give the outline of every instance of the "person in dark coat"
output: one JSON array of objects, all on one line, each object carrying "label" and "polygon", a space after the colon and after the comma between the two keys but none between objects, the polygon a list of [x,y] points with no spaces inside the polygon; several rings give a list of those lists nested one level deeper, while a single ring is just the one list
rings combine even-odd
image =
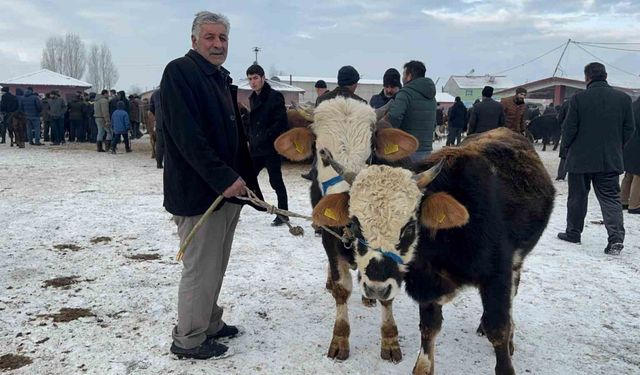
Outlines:
[{"label": "person in dark coat", "polygon": [[111,124],[113,128],[113,132],[114,134],[111,143],[111,154],[116,154],[116,146],[120,141],[121,135],[125,145],[125,151],[128,153],[132,151],[130,145],[129,136],[129,132],[131,128],[131,122],[128,114],[125,110],[124,102],[120,101],[117,104],[117,108],[111,116]]},{"label": "person in dark coat", "polygon": [[566,156],[566,166],[568,178],[567,224],[565,232],[558,233],[558,239],[579,244],[587,211],[590,186],[593,185],[602,211],[604,223],[608,233],[608,244],[605,249],[605,254],[618,255],[623,248],[625,233],[620,195],[619,176],[624,171],[623,156],[623,148],[631,138],[635,129],[631,99],[628,95],[609,86],[605,67],[600,63],[594,62],[587,65],[584,70],[587,89],[572,97],[562,135],[562,147]]},{"label": "person in dark coat", "polygon": [[382,91],[378,94],[372,96],[370,100],[370,106],[375,109],[381,108],[386,105],[389,101],[393,99],[397,93],[402,87],[401,80],[401,76],[399,72],[394,68],[390,68],[385,71],[383,78],[383,87]]},{"label": "person in dark coat", "polygon": [[49,101],[51,96],[50,93],[46,93],[44,98],[41,101],[42,108],[41,113],[42,121],[44,130],[43,139],[45,142],[49,142],[51,138],[50,139],[51,129],[51,122],[49,114],[50,110]]},{"label": "person in dark coat", "polygon": [[[567,97],[563,103],[558,111],[557,116],[558,123],[560,127],[562,132],[570,104],[570,101]],[[566,167],[566,157],[563,157],[562,154],[563,152],[561,147],[559,151],[561,159],[558,168],[557,172],[556,181],[565,180],[567,174]]]},{"label": "person in dark coat", "polygon": [[49,115],[51,122],[51,145],[59,145],[65,142],[64,137],[65,132],[64,125],[64,119],[67,112],[67,105],[61,97],[59,91],[52,91],[51,96],[48,102],[49,106]]},{"label": "person in dark coat", "polygon": [[316,100],[315,104],[316,106],[320,103],[318,103],[318,99],[324,94],[329,91],[327,85],[327,83],[323,80],[319,80],[314,84],[314,88],[316,93]]},{"label": "person in dark coat", "polygon": [[229,348],[217,340],[231,338],[243,333],[238,327],[226,324],[222,318],[223,310],[217,303],[243,201],[234,198],[245,194],[248,187],[262,199],[240,118],[237,102],[237,86],[233,86],[229,73],[222,65],[226,59],[228,47],[229,21],[225,16],[203,11],[196,14],[192,27],[192,48],[185,56],[172,61],[165,67],[160,86],[160,95],[165,135],[164,208],[173,214],[181,244],[185,240],[198,221],[217,198],[222,197],[220,204],[203,223],[184,254],[182,275],[178,292],[178,321],[172,332],[173,342],[170,350],[180,358],[209,359],[230,356]]},{"label": "person in dark coat", "polygon": [[458,145],[461,141],[462,132],[465,127],[467,123],[467,109],[460,97],[455,97],[455,101],[453,106],[449,108],[448,112],[449,126],[448,124],[449,131],[446,144],[447,146],[454,145]]},{"label": "person in dark coat", "polygon": [[96,98],[96,93],[91,92],[87,98],[85,102],[85,121],[87,133],[87,141],[92,143],[96,143],[97,141],[98,128],[94,117],[94,105]]},{"label": "person in dark coat", "polygon": [[324,101],[336,98],[336,97],[340,96],[357,100],[367,103],[367,101],[355,94],[360,77],[359,74],[355,68],[351,66],[342,66],[338,73],[338,86],[333,90],[327,92],[316,99],[316,106],[320,105]]},{"label": "person in dark coat", "polygon": [[623,208],[628,209],[628,214],[640,214],[640,97],[633,104],[633,108],[636,130],[630,141],[626,145],[624,149],[624,165],[625,175],[623,179],[621,188],[622,192],[621,197],[621,201]]},{"label": "person in dark coat", "polygon": [[40,98],[31,88],[27,88],[22,99],[19,101],[20,111],[24,112],[27,120],[27,139],[31,145],[36,145],[40,146],[43,145],[40,141],[41,132],[40,113],[41,115],[42,106]]},{"label": "person in dark coat", "polygon": [[490,86],[485,86],[482,91],[482,102],[474,104],[473,109],[470,116],[468,134],[473,134],[485,132],[505,125],[505,120],[503,108],[501,104],[492,99],[494,89]]},{"label": "person in dark coat", "polygon": [[149,107],[149,111],[154,115],[155,119],[155,130],[156,136],[155,151],[155,155],[157,166],[157,168],[162,169],[163,167],[164,149],[164,139],[163,120],[160,95],[160,90],[155,90],[152,94]]},{"label": "person in dark coat", "polygon": [[81,92],[77,92],[75,97],[69,102],[68,107],[70,127],[69,136],[69,142],[84,142],[86,133],[85,129],[86,105],[83,99]]},{"label": "person in dark coat", "polygon": [[19,105],[17,97],[10,92],[10,86],[3,86],[2,89],[3,94],[0,103],[0,111],[2,114],[2,120],[0,124],[0,134],[1,138],[0,143],[6,143],[6,134],[10,121],[11,116],[19,109]]},{"label": "person in dark coat", "polygon": [[392,126],[413,135],[418,140],[419,144],[417,151],[410,158],[414,163],[425,159],[432,151],[432,145],[436,122],[437,103],[435,99],[436,91],[434,82],[426,76],[426,66],[420,61],[413,60],[406,63],[403,68],[403,79],[404,86],[396,95],[395,99],[389,106],[388,119]]},{"label": "person in dark coat", "polygon": [[[281,164],[281,158],[274,148],[274,142],[276,138],[288,129],[288,124],[283,94],[272,89],[265,79],[263,68],[259,65],[251,65],[246,72],[247,78],[253,91],[249,98],[250,104],[249,122],[246,130],[251,156],[257,177],[263,168],[267,169],[270,184],[276,193],[278,202],[278,208],[288,211],[288,202],[287,191],[282,177]],[[273,220],[272,225],[277,226],[283,225],[289,218],[279,215]]]}]

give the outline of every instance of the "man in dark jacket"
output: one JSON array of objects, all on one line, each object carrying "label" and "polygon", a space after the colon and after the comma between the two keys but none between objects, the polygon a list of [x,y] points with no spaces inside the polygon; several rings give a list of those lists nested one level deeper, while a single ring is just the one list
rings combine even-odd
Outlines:
[{"label": "man in dark jacket", "polygon": [[505,125],[505,120],[503,108],[501,104],[492,99],[494,89],[490,86],[485,86],[482,91],[482,102],[474,104],[469,123],[468,134],[482,133]]},{"label": "man in dark jacket", "polygon": [[316,106],[319,104],[318,99],[324,94],[329,91],[326,82],[323,80],[319,80],[315,82],[314,88],[316,92]]},{"label": "man in dark jacket", "polygon": [[610,87],[606,81],[607,75],[604,65],[594,62],[587,65],[584,70],[587,89],[572,97],[562,136],[562,147],[566,156],[566,167],[568,174],[567,230],[558,234],[558,239],[579,244],[587,211],[589,190],[592,183],[601,208],[604,223],[608,233],[608,244],[605,249],[605,254],[618,255],[623,248],[625,233],[620,196],[619,175],[624,171],[623,158],[623,147],[631,138],[635,128],[630,96]]},{"label": "man in dark jacket", "polygon": [[394,128],[398,128],[418,138],[419,146],[415,154],[410,157],[415,162],[422,160],[432,152],[432,145],[436,122],[436,113],[437,107],[435,97],[436,92],[434,82],[429,78],[425,77],[426,67],[421,61],[408,61],[404,66],[402,79],[404,86],[396,95],[394,102],[390,104],[388,119]]},{"label": "man in dark jacket", "polygon": [[624,165],[625,175],[622,182],[622,194],[621,199],[623,207],[627,209],[629,214],[640,214],[640,97],[633,104],[633,108],[636,130],[632,138],[626,145],[624,149]]},{"label": "man in dark jacket", "polygon": [[402,87],[401,80],[401,75],[395,68],[391,68],[386,70],[383,76],[383,87],[382,91],[378,94],[372,96],[370,100],[370,105],[375,109],[380,108],[387,104],[390,100],[394,98],[397,93]]},{"label": "man in dark jacket", "polygon": [[[558,125],[560,126],[562,132],[570,104],[570,99],[566,98],[559,110],[557,114]],[[567,174],[566,167],[566,155],[563,155],[562,146],[559,151],[560,157],[561,159],[559,163],[557,172],[556,181],[565,180]]]},{"label": "man in dark jacket", "polygon": [[75,97],[72,99],[68,105],[69,117],[70,125],[69,138],[69,142],[84,142],[86,133],[85,128],[85,117],[86,109],[85,107],[86,105],[83,99],[81,92],[77,92]]},{"label": "man in dark jacket", "polygon": [[151,97],[149,108],[149,111],[154,115],[155,119],[155,131],[156,135],[155,150],[155,156],[158,170],[163,168],[164,150],[164,139],[163,120],[160,95],[160,89],[154,91]]},{"label": "man in dark jacket", "polygon": [[[251,65],[246,72],[247,78],[253,91],[249,98],[251,109],[246,133],[248,139],[251,156],[255,170],[256,176],[266,167],[270,184],[276,193],[278,202],[278,208],[288,210],[288,199],[285,185],[282,176],[280,155],[275,151],[274,142],[277,137],[288,129],[288,125],[284,97],[280,92],[273,90],[265,79],[263,68],[259,65]],[[276,216],[272,223],[273,227],[283,225],[288,219],[284,216]]]},{"label": "man in dark jacket", "polygon": [[64,132],[65,134],[64,125],[64,121],[65,115],[67,111],[67,106],[65,102],[61,97],[59,91],[52,91],[51,96],[49,100],[49,115],[51,122],[51,141],[52,141],[51,145],[59,145],[64,142]]},{"label": "man in dark jacket", "polygon": [[316,105],[318,105],[324,101],[336,98],[336,97],[340,96],[357,100],[367,103],[364,99],[355,94],[358,82],[360,78],[359,74],[355,68],[351,66],[343,66],[338,73],[338,86],[333,90],[325,93],[316,100]]},{"label": "man in dark jacket", "polygon": [[446,144],[447,146],[454,145],[458,145],[461,141],[461,137],[463,130],[466,125],[467,121],[467,109],[462,101],[460,97],[455,97],[455,101],[453,106],[449,108],[448,112],[449,126],[448,124],[449,131]]},{"label": "man in dark jacket", "polygon": [[40,141],[41,132],[40,115],[42,108],[41,100],[37,94],[29,87],[25,92],[24,97],[19,102],[21,111],[24,112],[27,120],[27,138],[30,144],[39,146],[43,145]]},{"label": "man in dark jacket", "polygon": [[171,352],[182,358],[206,359],[227,357],[231,352],[218,339],[235,337],[242,332],[239,328],[225,324],[222,318],[223,309],[216,304],[228,261],[242,201],[233,198],[245,194],[248,187],[261,197],[261,195],[242,128],[237,103],[237,86],[232,86],[228,71],[221,66],[225,62],[228,48],[229,20],[224,16],[204,11],[196,14],[192,26],[192,49],[186,55],[171,62],[165,67],[160,86],[165,142],[164,191],[164,206],[174,217],[181,243],[185,241],[188,235],[217,197],[223,197],[221,204],[202,225],[184,254],[182,275],[178,293],[178,321],[173,330]]},{"label": "man in dark jacket", "polygon": [[51,123],[49,115],[49,109],[50,111],[49,102],[51,96],[50,93],[46,93],[44,99],[41,100],[42,109],[41,114],[43,124],[44,132],[43,138],[45,142],[50,142],[50,133]]},{"label": "man in dark jacket", "polygon": [[9,86],[3,86],[2,89],[3,94],[0,103],[0,111],[2,114],[2,120],[0,124],[0,134],[1,138],[0,143],[6,143],[6,134],[8,127],[10,123],[10,117],[19,109],[19,105],[18,100],[15,95],[11,94]]}]

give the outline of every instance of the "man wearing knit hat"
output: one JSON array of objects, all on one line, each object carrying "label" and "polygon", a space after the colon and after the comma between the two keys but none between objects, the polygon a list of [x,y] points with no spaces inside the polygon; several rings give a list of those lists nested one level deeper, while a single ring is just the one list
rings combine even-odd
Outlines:
[{"label": "man wearing knit hat", "polygon": [[488,131],[504,125],[504,113],[502,105],[491,98],[494,90],[492,86],[485,86],[482,91],[482,101],[474,104],[469,123],[468,134],[480,133]]},{"label": "man wearing knit hat", "polygon": [[360,78],[359,74],[354,67],[347,65],[340,68],[337,78],[338,82],[338,87],[331,91],[325,93],[316,100],[316,105],[319,105],[323,101],[336,98],[338,95],[346,98],[350,98],[367,103],[364,99],[355,94],[357,88],[357,84]]},{"label": "man wearing knit hat", "polygon": [[514,96],[502,98],[500,103],[503,107],[505,124],[504,126],[518,133],[523,133],[525,129],[525,115],[527,111],[527,107],[524,99],[526,98],[527,90],[522,87],[518,87]]},{"label": "man wearing knit hat", "polygon": [[390,68],[384,73],[383,80],[383,87],[382,91],[378,94],[372,96],[370,100],[370,105],[375,109],[382,107],[387,104],[390,100],[394,98],[398,91],[402,88],[401,79],[400,73],[394,68]]}]

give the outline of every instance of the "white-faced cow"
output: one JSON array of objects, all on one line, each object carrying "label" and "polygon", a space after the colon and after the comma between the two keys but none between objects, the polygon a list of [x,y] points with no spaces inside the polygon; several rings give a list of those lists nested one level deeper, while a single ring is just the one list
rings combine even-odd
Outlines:
[{"label": "white-faced cow", "polygon": [[[300,161],[310,158],[315,151],[318,160],[316,178],[312,183],[310,192],[314,218],[322,217],[323,224],[341,234],[347,217],[329,208],[349,200],[348,193],[350,186],[329,163],[322,161],[320,151],[330,154],[334,160],[344,166],[345,172],[355,174],[370,164],[379,163],[401,163],[418,148],[418,142],[414,137],[397,129],[376,129],[376,116],[374,110],[367,105],[355,100],[339,97],[322,102],[314,111],[313,124],[306,128],[294,128],[280,136],[274,144],[279,153],[291,160]],[[350,269],[355,267],[353,251],[345,247],[344,243],[323,230],[322,241],[329,260],[328,285],[336,302],[337,314],[331,342],[328,353],[328,357],[343,360],[349,357],[349,341],[350,329],[347,306],[347,302],[352,290],[352,281]],[[386,299],[382,304],[383,312],[381,355],[383,359],[395,362],[399,361],[402,356],[398,342],[397,328],[392,313],[392,299]],[[367,300],[368,305],[376,302]]]},{"label": "white-faced cow", "polygon": [[394,299],[404,281],[408,294],[419,303],[421,348],[413,373],[434,375],[435,338],[442,325],[442,305],[450,301],[462,286],[476,286],[479,290],[484,309],[479,330],[486,335],[494,348],[496,359],[495,374],[510,375],[515,374],[511,359],[513,352],[513,325],[511,317],[512,300],[517,290],[523,260],[536,244],[547,224],[552,210],[555,191],[549,176],[533,147],[526,138],[507,129],[502,128],[469,137],[460,147],[445,148],[431,155],[415,176],[412,171],[386,166],[369,166],[356,176],[350,190],[350,199],[328,208],[348,218],[361,289],[365,296],[383,301]]}]

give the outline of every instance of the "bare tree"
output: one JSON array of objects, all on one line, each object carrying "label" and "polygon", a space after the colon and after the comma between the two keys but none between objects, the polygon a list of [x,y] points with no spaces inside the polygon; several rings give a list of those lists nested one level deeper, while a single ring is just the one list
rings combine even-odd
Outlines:
[{"label": "bare tree", "polygon": [[138,94],[142,93],[142,91],[141,87],[136,84],[134,84],[130,86],[129,90],[129,94]]},{"label": "bare tree", "polygon": [[119,78],[119,74],[117,69],[113,63],[111,53],[109,47],[104,43],[101,45],[93,44],[89,50],[87,65],[88,69],[87,74],[87,80],[91,83],[95,90],[110,89],[114,87]]},{"label": "bare tree", "polygon": [[86,64],[85,57],[85,49],[84,44],[77,34],[67,33],[64,38],[60,37],[51,37],[47,40],[43,51],[41,63],[41,67],[78,79],[80,79],[84,73]]}]

